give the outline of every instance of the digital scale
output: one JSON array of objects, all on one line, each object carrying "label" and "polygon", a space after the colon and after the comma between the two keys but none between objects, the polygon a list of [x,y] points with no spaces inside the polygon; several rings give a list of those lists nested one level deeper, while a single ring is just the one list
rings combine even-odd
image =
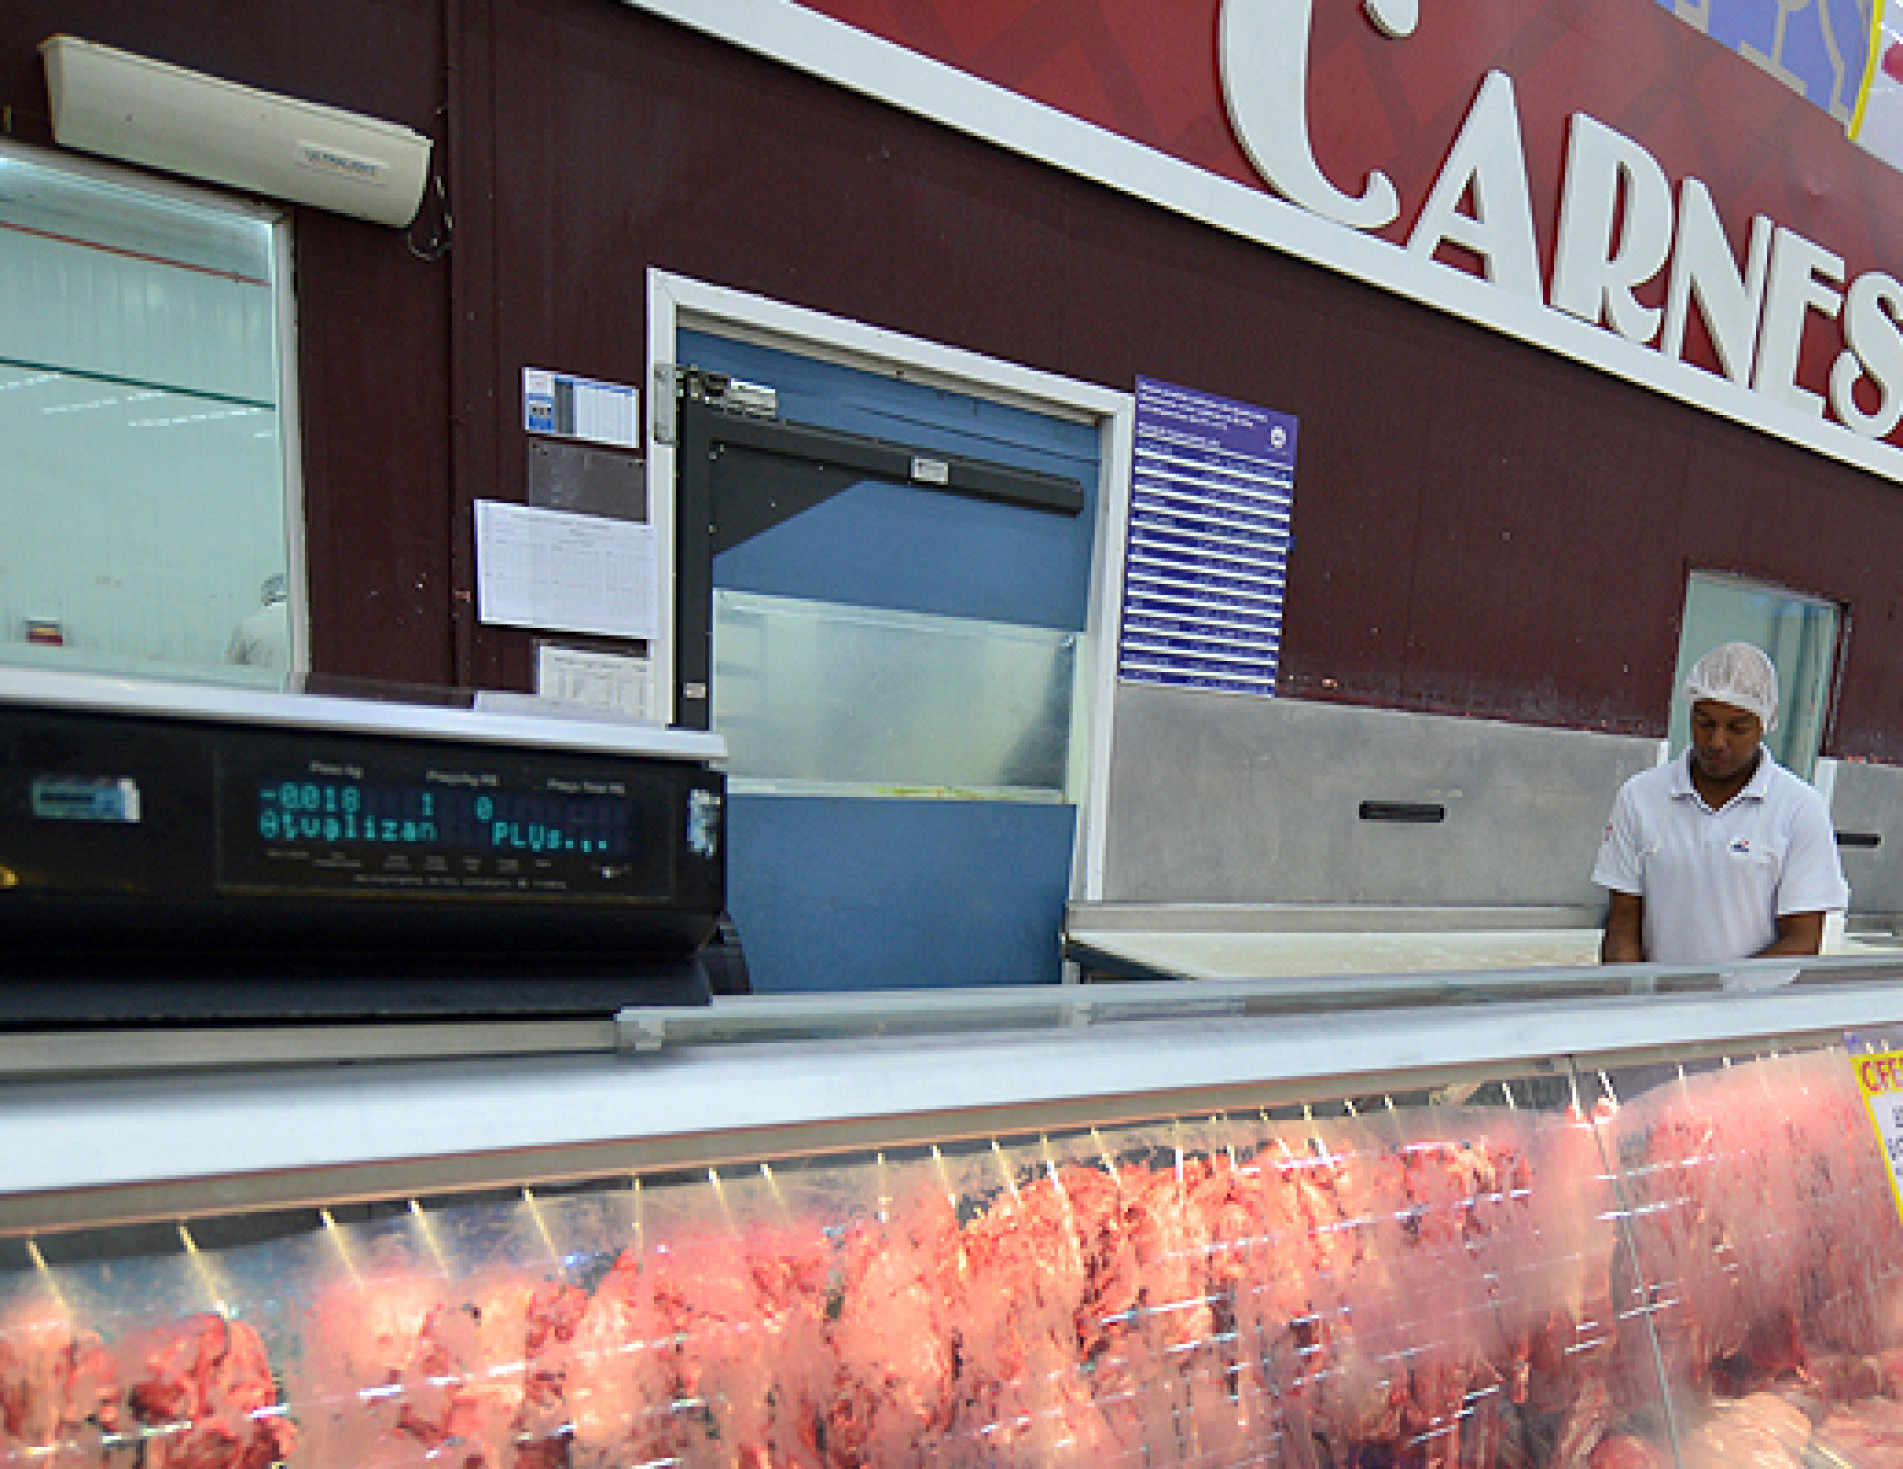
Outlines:
[{"label": "digital scale", "polygon": [[636,725],[518,695],[304,683],[291,693],[0,668],[0,1025],[608,1014],[629,1005],[704,1002],[710,990],[699,952],[720,925],[725,897],[723,742],[715,735]]}]

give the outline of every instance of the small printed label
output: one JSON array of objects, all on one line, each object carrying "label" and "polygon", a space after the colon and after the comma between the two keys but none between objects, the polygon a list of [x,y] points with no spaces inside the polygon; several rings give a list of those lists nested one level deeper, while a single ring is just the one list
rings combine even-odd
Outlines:
[{"label": "small printed label", "polygon": [[384,161],[353,154],[329,146],[302,140],[298,145],[300,162],[306,167],[335,176],[346,177],[368,185],[383,185],[389,166]]},{"label": "small printed label", "polygon": [[915,482],[939,486],[948,485],[950,476],[949,465],[946,461],[916,455],[911,462],[911,477]]},{"label": "small printed label", "polygon": [[688,818],[687,841],[690,851],[703,858],[712,859],[718,853],[722,799],[718,793],[697,789],[690,793]]},{"label": "small printed label", "polygon": [[557,431],[554,378],[550,372],[526,368],[523,375],[524,389],[525,427],[529,432],[555,435]]},{"label": "small printed label", "polygon": [[36,819],[116,824],[137,824],[142,818],[139,784],[129,778],[43,778],[32,781],[31,808]]},{"label": "small printed label", "polygon": [[542,369],[523,369],[524,425],[528,432],[631,449],[640,448],[639,395],[634,387],[600,382]]}]

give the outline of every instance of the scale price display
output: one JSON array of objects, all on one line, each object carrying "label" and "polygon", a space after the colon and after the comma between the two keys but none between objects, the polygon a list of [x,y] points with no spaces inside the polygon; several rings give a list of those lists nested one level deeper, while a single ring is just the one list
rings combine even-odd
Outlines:
[{"label": "scale price display", "polygon": [[653,898],[672,883],[671,819],[639,783],[637,770],[620,760],[514,756],[492,752],[478,763],[452,751],[422,755],[329,743],[272,756],[236,750],[223,756],[218,776],[218,875],[226,891],[524,900],[543,898]]},{"label": "scale price display", "polygon": [[422,850],[459,855],[567,854],[605,858],[625,858],[631,842],[626,800],[614,795],[496,792],[412,786],[386,787],[343,781],[286,780],[257,786],[256,824],[258,837],[268,845],[325,845],[342,849]]},{"label": "scale price display", "polygon": [[613,796],[496,793],[410,788],[369,787],[351,783],[287,781],[258,788],[257,835],[267,843],[317,843],[427,849],[463,854],[558,853],[612,857],[626,856],[629,834],[625,802]]}]

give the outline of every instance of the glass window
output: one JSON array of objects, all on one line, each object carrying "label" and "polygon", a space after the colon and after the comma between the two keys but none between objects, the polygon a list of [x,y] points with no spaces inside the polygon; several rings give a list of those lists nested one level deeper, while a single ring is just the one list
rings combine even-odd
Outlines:
[{"label": "glass window", "polygon": [[0,662],[246,682],[275,681],[292,661],[280,299],[280,222],[256,211],[148,189],[11,150],[0,152],[0,443],[0,526]]},{"label": "glass window", "polygon": [[1689,580],[1669,724],[1672,754],[1682,752],[1689,744],[1689,703],[1683,692],[1684,681],[1696,660],[1721,643],[1738,640],[1754,643],[1771,657],[1778,671],[1781,703],[1776,726],[1766,735],[1765,744],[1780,764],[1809,780],[1821,746],[1840,624],[1838,605],[1771,586],[1721,574],[1694,572]]}]

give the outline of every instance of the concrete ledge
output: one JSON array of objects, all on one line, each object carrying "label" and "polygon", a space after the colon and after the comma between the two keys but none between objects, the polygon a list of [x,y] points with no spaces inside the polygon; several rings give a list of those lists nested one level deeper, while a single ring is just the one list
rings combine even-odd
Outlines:
[{"label": "concrete ledge", "polygon": [[1439,905],[1175,903],[1072,902],[1066,907],[1066,932],[1075,935],[1130,932],[1276,934],[1338,933],[1448,933],[1474,931],[1602,928],[1604,907],[1549,905],[1456,906]]}]

